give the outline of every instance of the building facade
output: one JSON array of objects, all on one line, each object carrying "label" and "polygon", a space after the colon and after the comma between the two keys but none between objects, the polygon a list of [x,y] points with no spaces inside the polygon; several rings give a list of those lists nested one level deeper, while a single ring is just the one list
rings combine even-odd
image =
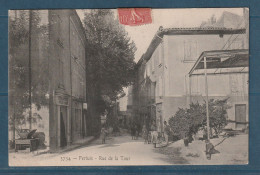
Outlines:
[{"label": "building facade", "polygon": [[[136,81],[133,90],[134,104],[136,105],[135,114],[141,117],[144,122],[148,123],[152,120],[156,121],[158,131],[163,131],[163,122],[174,116],[178,108],[187,108],[191,102],[203,102],[205,98],[204,76],[195,76],[189,77],[188,74],[203,51],[222,50],[248,49],[248,12],[246,9],[244,16],[240,16],[224,12],[221,18],[217,21],[213,19],[202,26],[198,28],[174,28],[164,29],[160,27],[147,50],[137,64],[137,72]],[[248,112],[244,112],[248,110],[248,71],[246,72],[224,75],[220,75],[208,76],[208,91],[209,98],[230,98],[229,101],[232,107],[228,112],[229,119],[235,123],[235,115],[236,111],[243,110],[244,121],[248,121]],[[236,106],[243,105],[242,109],[236,109]],[[230,21],[236,16],[236,21]],[[230,127],[235,128],[236,124]]]},{"label": "building facade", "polygon": [[[27,62],[29,57],[31,64],[30,76],[24,77],[27,83],[27,79],[31,80],[31,92],[32,118],[36,118],[34,122],[30,120],[15,126],[16,128],[29,129],[34,129],[45,134],[45,143],[48,149],[55,151],[74,143],[88,135],[89,130],[87,127],[90,122],[86,115],[87,106],[86,99],[86,56],[85,52],[86,46],[86,42],[85,31],[78,15],[75,10],[28,10],[26,11],[16,11],[10,15],[20,21],[19,17],[22,13],[25,18],[29,18],[29,22],[25,24],[29,30],[29,40],[32,42],[21,49],[22,54],[28,54],[29,56],[25,62]],[[36,103],[37,99],[44,101],[39,109]],[[23,114],[28,117],[30,112],[28,107]],[[12,109],[14,106],[9,106],[10,115],[15,115]],[[10,78],[16,81],[15,77],[10,76]],[[13,62],[10,62],[9,66],[12,66]],[[24,85],[29,88],[30,85]],[[38,119],[34,116],[39,116]]]},{"label": "building facade", "polygon": [[51,76],[50,77],[50,145],[53,149],[69,145],[74,142],[82,138],[86,133],[86,122],[83,113],[83,105],[86,101],[86,88],[85,43],[86,40],[83,26],[75,10],[49,10],[48,16],[49,22],[49,30],[50,44],[49,51],[50,55],[49,58],[52,65],[49,67]]}]

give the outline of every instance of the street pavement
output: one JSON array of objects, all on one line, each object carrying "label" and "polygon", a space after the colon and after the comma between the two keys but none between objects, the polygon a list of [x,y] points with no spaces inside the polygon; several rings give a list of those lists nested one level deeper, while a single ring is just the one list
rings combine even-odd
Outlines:
[{"label": "street pavement", "polygon": [[[248,164],[248,134],[238,135],[234,137],[227,138],[224,142],[217,146],[216,148],[220,153],[212,155],[211,160],[207,160],[205,153],[205,145],[204,141],[196,140],[191,143],[188,147],[184,146],[183,139],[169,144],[168,147],[154,148],[152,144],[144,144],[142,137],[137,140],[132,140],[130,136],[126,135],[122,136],[114,136],[108,137],[105,144],[101,144],[101,139],[97,139],[89,144],[68,152],[58,153],[52,153],[38,154],[33,152],[31,153],[9,153],[9,165],[12,166],[103,166],[126,165],[177,165],[181,164],[204,165]],[[218,138],[210,140],[215,145],[223,140],[223,138]]]},{"label": "street pavement", "polygon": [[144,144],[143,139],[139,137],[139,140],[132,140],[130,136],[126,135],[124,136],[108,137],[105,144],[101,144],[101,140],[99,139],[96,140],[89,145],[72,151],[59,154],[45,154],[34,156],[29,159],[27,153],[27,159],[23,156],[19,156],[19,153],[14,154],[9,157],[12,161],[10,161],[12,165],[17,166],[81,166],[97,166],[130,165],[169,165],[171,164],[168,160],[167,156],[156,152],[156,148],[153,148],[153,144]]}]

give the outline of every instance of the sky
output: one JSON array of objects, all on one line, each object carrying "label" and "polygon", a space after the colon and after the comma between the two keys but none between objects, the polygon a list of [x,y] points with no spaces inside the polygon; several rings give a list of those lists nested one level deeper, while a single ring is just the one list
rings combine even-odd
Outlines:
[{"label": "sky", "polygon": [[[127,31],[130,38],[135,42],[137,49],[135,56],[136,63],[146,51],[150,43],[156,32],[161,25],[163,28],[180,27],[199,27],[202,22],[207,20],[213,15],[215,15],[217,21],[224,11],[226,11],[243,16],[243,8],[188,8],[185,9],[152,9],[152,22],[153,23],[139,26],[125,26],[126,31]],[[84,17],[84,10],[77,10],[79,16],[82,20]],[[116,18],[118,18],[116,9],[113,9]]]},{"label": "sky", "polygon": [[[152,9],[152,22],[153,23],[139,26],[125,26],[125,30],[126,30],[129,36],[134,42],[136,44],[137,50],[135,54],[135,61],[137,62],[146,51],[152,39],[161,25],[163,28],[172,28],[170,27],[176,28],[195,27],[199,27],[202,22],[206,21],[214,15],[218,21],[224,11],[226,11],[242,16],[243,14],[243,8],[191,8],[185,9]],[[127,95],[119,100],[120,104],[120,110],[126,110],[128,93],[127,87],[123,89]],[[78,15],[82,20],[84,17],[84,10],[77,10]],[[118,18],[116,9],[113,9],[115,18]]]}]

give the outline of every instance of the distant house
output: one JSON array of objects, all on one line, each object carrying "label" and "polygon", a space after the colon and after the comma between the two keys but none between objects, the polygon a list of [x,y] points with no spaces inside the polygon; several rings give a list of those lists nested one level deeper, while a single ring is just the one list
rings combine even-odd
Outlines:
[{"label": "distant house", "polygon": [[[133,109],[136,117],[142,122],[148,124],[151,120],[155,120],[157,125],[157,130],[161,131],[163,126],[163,122],[166,121],[175,114],[178,108],[188,107],[191,102],[197,101],[201,102],[205,97],[204,80],[204,76],[189,76],[189,73],[201,54],[206,51],[221,50],[248,49],[248,22],[248,14],[246,10],[244,16],[240,16],[230,13],[224,12],[221,18],[217,21],[213,20],[209,23],[204,23],[200,28],[169,28],[165,29],[161,27],[156,33],[148,48],[139,61],[136,68],[137,74],[135,83],[133,87]],[[237,99],[232,98],[230,102],[233,107],[228,113],[228,117],[236,123],[236,114],[239,115],[237,111],[242,112],[242,116],[243,120],[248,121],[248,67],[242,71],[231,74],[221,74],[212,76],[208,76],[208,80],[209,98],[225,98],[236,95]],[[239,110],[239,105],[244,105]],[[231,125],[233,128],[239,125]]]}]

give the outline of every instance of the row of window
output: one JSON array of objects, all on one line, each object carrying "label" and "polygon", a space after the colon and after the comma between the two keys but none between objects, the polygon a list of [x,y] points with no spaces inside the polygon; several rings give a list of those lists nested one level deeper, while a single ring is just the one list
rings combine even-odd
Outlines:
[{"label": "row of window", "polygon": [[84,72],[85,70],[81,68],[81,66],[74,61],[73,63],[72,76],[72,84],[73,92],[73,96],[80,97],[82,96],[85,97],[85,80],[84,78],[85,72]]},{"label": "row of window", "polygon": [[[158,48],[158,50],[156,50],[151,58],[147,63],[146,65],[145,76],[147,75],[148,76],[152,75],[150,74],[153,73],[155,70],[156,65],[157,67],[157,63],[159,68],[162,64],[162,60],[164,56],[163,48],[163,44],[160,44]],[[158,61],[155,59],[158,58]]]},{"label": "row of window", "polygon": [[[70,21],[71,28],[70,35],[71,35],[70,39],[71,45],[71,49],[70,47],[72,58],[71,56],[72,62],[72,90],[73,96],[80,97],[85,97],[85,78],[84,80],[85,70],[84,62],[85,54],[85,50],[83,45],[82,40],[77,30],[75,25],[71,19]],[[59,79],[59,84],[64,84],[64,65],[63,54],[60,54],[64,51],[64,46],[62,41],[61,36],[58,36],[57,43],[59,51],[57,53],[57,58],[59,66],[59,77],[62,77],[60,78]],[[61,30],[61,25],[62,21],[59,16],[60,15],[55,15],[53,16],[55,23],[56,27]]]},{"label": "row of window", "polygon": [[71,54],[73,55],[77,62],[85,63],[84,62],[85,56],[85,52],[84,43],[81,37],[80,38],[80,34],[77,29],[75,24],[74,23],[72,19],[70,19],[71,33],[71,38],[70,36],[71,42],[70,40],[71,44]]},{"label": "row of window", "polygon": [[[196,61],[197,58],[199,53],[198,52],[198,42],[196,41],[189,40],[183,42],[183,61]],[[155,70],[156,62],[155,60],[158,56],[158,66],[160,67],[162,63],[162,59],[164,58],[163,45],[164,44],[160,44],[159,48],[158,53],[154,53],[153,57],[151,57],[151,59],[147,64],[147,68],[146,72],[148,76]],[[244,40],[241,38],[235,38],[230,41],[228,41],[226,45],[227,49],[231,49],[229,50],[236,49],[244,49],[245,47]]]}]

